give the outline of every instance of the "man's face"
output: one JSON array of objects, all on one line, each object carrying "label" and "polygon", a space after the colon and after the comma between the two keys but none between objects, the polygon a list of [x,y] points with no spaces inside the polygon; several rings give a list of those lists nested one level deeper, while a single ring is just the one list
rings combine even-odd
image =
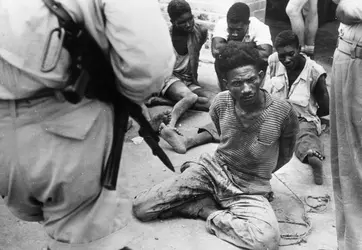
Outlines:
[{"label": "man's face", "polygon": [[186,12],[172,22],[175,27],[180,30],[187,32],[193,32],[194,26],[194,18],[191,12]]},{"label": "man's face", "polygon": [[249,65],[241,67],[228,71],[226,75],[227,81],[227,87],[235,101],[239,103],[240,107],[247,107],[255,104],[259,99],[259,92],[262,79],[264,75],[263,71],[258,72],[255,66]]},{"label": "man's face", "polygon": [[294,70],[298,65],[300,56],[299,58],[299,55],[300,51],[298,47],[293,45],[287,45],[287,46],[275,48],[278,54],[279,61],[284,65],[287,70]]},{"label": "man's face", "polygon": [[228,31],[229,37],[228,35],[229,40],[231,40],[242,41],[246,34],[248,30],[249,24],[246,24],[242,22],[234,23],[228,21]]}]

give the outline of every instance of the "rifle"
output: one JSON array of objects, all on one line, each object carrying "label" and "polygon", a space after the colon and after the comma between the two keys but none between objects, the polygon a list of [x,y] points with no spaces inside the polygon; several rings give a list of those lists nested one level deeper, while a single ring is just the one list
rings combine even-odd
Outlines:
[{"label": "rifle", "polygon": [[[62,90],[63,97],[69,102],[75,104],[81,101],[83,97],[100,99],[99,100],[113,105],[114,115],[113,139],[110,154],[102,174],[101,182],[104,187],[110,190],[115,190],[117,185],[118,174],[123,146],[124,136],[126,132],[128,120],[130,116],[140,125],[139,135],[144,138],[145,141],[151,149],[154,155],[158,156],[163,163],[172,171],[175,171],[171,162],[158,143],[160,139],[147,120],[142,113],[142,108],[127,98],[119,92],[115,83],[116,79],[111,65],[107,57],[89,33],[80,25],[74,22],[70,16],[65,10],[60,3],[50,0],[42,0],[45,4],[58,19],[59,27],[51,31],[46,42],[42,60],[41,71],[46,72],[50,72],[55,68],[60,56],[61,48],[64,47],[70,54],[72,62],[70,68],[70,77],[67,87]],[[49,52],[50,44],[55,34],[58,34],[59,45],[54,56],[54,60],[48,65],[46,60]]]}]

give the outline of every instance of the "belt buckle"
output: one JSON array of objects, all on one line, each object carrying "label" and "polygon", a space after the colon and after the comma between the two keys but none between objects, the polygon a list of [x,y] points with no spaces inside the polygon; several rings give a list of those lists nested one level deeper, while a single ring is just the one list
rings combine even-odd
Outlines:
[{"label": "belt buckle", "polygon": [[351,46],[350,53],[352,59],[355,59],[356,57],[356,53],[357,43],[358,42],[354,41]]}]

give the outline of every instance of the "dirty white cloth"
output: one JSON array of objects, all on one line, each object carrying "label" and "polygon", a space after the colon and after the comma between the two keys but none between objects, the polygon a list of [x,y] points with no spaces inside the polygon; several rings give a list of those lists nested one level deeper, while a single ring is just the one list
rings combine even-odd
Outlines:
[{"label": "dirty white cloth", "polygon": [[206,222],[206,227],[208,232],[243,249],[256,250],[263,250],[267,249],[274,250],[279,249],[279,240],[280,238],[279,227],[276,216],[268,200],[262,195],[255,194],[259,188],[254,184],[248,182],[245,178],[256,178],[245,174],[244,179],[233,174],[228,170],[226,165],[222,165],[214,158],[207,154],[202,154],[198,162],[188,162],[188,167],[184,172],[169,179],[137,195],[134,202],[134,210],[137,217],[145,221],[156,219],[164,213],[171,215],[169,211],[183,204],[194,201],[199,198],[206,195],[211,195],[223,209],[209,215]]},{"label": "dirty white cloth", "polygon": [[342,0],[337,8],[337,16],[343,23],[339,30],[339,40],[337,48],[335,51],[332,69],[331,105],[331,163],[336,209],[336,224],[338,244],[339,250],[362,250],[362,244],[361,230],[362,220],[362,119],[362,7],[360,1]]},{"label": "dirty white cloth", "polygon": [[320,119],[317,115],[318,106],[317,101],[312,94],[316,84],[322,75],[326,76],[326,71],[322,66],[307,56],[303,55],[306,61],[305,66],[297,78],[290,87],[286,67],[279,61],[277,51],[268,58],[268,66],[263,86],[263,88],[269,92],[273,96],[277,98],[286,99],[291,103],[298,116],[299,117],[303,118],[309,122],[313,122],[319,135],[321,134],[321,123]]},{"label": "dirty white cloth", "polygon": [[[171,74],[175,58],[172,49],[172,45],[167,26],[163,18],[157,0],[141,0],[135,1],[123,0],[119,1],[113,0],[58,0],[77,23],[82,23],[109,57],[118,80],[117,84],[121,92],[137,103],[141,103],[153,93],[159,93],[162,87],[164,79]],[[48,35],[52,29],[58,27],[58,18],[51,13],[41,0],[30,1],[24,0],[15,1],[11,0],[0,0],[0,71],[3,75],[0,84],[0,99],[17,99],[30,96],[38,90],[46,87],[55,88],[63,88],[69,76],[68,71],[70,62],[68,52],[62,48],[59,64],[52,72],[44,73],[40,71],[42,55]],[[58,44],[55,40],[50,47],[50,55],[47,61],[47,66],[54,58],[54,53]]]},{"label": "dirty white cloth", "polygon": [[[257,46],[258,45],[264,44],[273,45],[272,43],[270,31],[269,27],[258,19],[254,17],[250,17],[249,20],[250,21],[247,34],[245,36],[242,42],[255,42]],[[213,37],[218,37],[223,38],[227,41],[229,35],[228,30],[227,19],[225,18],[221,18],[215,25],[215,27],[213,33]]]}]

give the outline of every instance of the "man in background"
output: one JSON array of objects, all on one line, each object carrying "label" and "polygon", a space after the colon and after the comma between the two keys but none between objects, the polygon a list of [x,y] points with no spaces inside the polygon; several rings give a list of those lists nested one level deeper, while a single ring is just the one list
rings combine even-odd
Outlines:
[{"label": "man in background", "polygon": [[313,59],[315,46],[315,39],[318,28],[318,0],[289,0],[288,4],[286,8],[286,12],[290,20],[293,32],[297,34],[301,48],[301,52],[306,54]]}]

